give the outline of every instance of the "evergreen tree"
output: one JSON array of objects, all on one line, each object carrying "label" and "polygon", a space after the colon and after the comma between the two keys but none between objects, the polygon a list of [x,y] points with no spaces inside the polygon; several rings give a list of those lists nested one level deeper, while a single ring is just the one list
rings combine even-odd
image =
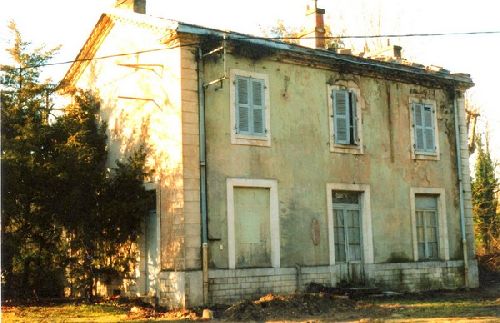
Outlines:
[{"label": "evergreen tree", "polygon": [[139,234],[141,220],[149,209],[147,194],[143,186],[145,154],[143,148],[133,154],[124,162],[117,162],[116,168],[108,171],[106,164],[107,158],[105,124],[98,121],[99,101],[91,92],[77,91],[74,95],[74,103],[66,108],[66,113],[58,119],[54,126],[57,139],[54,159],[61,192],[66,192],[60,199],[58,213],[69,244],[68,255],[69,280],[73,283],[74,291],[83,291],[86,297],[91,298],[94,293],[94,284],[97,278],[124,278],[129,274],[136,257],[134,245]]},{"label": "evergreen tree", "polygon": [[481,141],[481,137],[478,137],[477,144],[477,158],[475,168],[475,177],[472,183],[472,200],[476,234],[478,241],[484,248],[486,253],[492,253],[496,242],[499,238],[500,230],[500,218],[497,212],[497,206],[498,202],[496,196],[498,182],[495,176],[495,166],[490,156],[488,142],[485,147]]},{"label": "evergreen tree", "polygon": [[148,197],[143,186],[145,151],[141,149],[124,161],[118,163],[109,171],[107,167],[107,160],[105,124],[99,121],[99,100],[93,93],[75,90],[72,102],[61,116],[54,117],[49,124],[48,117],[51,112],[49,96],[54,89],[50,84],[40,82],[41,67],[53,56],[54,50],[46,51],[39,49],[31,51],[29,43],[23,42],[13,22],[10,27],[14,35],[14,45],[9,51],[16,65],[1,65],[2,79],[1,108],[2,224],[2,274],[6,281],[5,291],[12,292],[10,296],[32,297],[61,295],[66,278],[72,285],[75,295],[84,294],[89,298],[93,297],[95,281],[105,273],[111,278],[121,278],[130,273],[136,258],[134,245],[138,237],[141,221],[148,211]]},{"label": "evergreen tree", "polygon": [[61,277],[61,271],[56,265],[59,256],[61,228],[56,226],[55,215],[47,204],[52,198],[50,190],[52,179],[51,168],[47,163],[47,145],[50,134],[50,127],[46,121],[49,109],[47,97],[54,88],[48,83],[40,83],[40,66],[48,61],[56,51],[40,48],[30,52],[30,43],[23,41],[13,22],[8,26],[13,34],[13,45],[9,52],[14,64],[0,66],[2,79],[1,98],[1,138],[2,142],[1,153],[2,177],[2,273],[6,279],[8,290],[16,291],[24,295],[29,294],[36,297],[39,292],[53,294],[57,285],[55,277]]}]

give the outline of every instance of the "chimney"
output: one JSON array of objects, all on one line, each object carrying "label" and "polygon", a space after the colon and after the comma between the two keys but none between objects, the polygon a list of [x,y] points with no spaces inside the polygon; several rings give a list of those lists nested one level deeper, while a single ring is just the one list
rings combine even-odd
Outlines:
[{"label": "chimney", "polygon": [[123,9],[135,12],[141,14],[145,14],[146,10],[146,0],[116,0],[115,3],[115,8]]},{"label": "chimney", "polygon": [[402,61],[402,47],[397,45],[389,45],[379,50],[371,52],[369,51],[366,53],[365,57],[376,59],[394,59],[398,61]]},{"label": "chimney", "polygon": [[393,56],[397,59],[402,59],[402,48],[401,46],[393,45]]},{"label": "chimney", "polygon": [[314,7],[307,6],[306,13],[306,20],[305,33],[300,37],[304,37],[300,41],[301,45],[318,49],[324,49],[326,46],[324,36],[325,38],[325,32],[324,19],[325,9],[318,8],[317,4],[317,0],[314,0]]}]

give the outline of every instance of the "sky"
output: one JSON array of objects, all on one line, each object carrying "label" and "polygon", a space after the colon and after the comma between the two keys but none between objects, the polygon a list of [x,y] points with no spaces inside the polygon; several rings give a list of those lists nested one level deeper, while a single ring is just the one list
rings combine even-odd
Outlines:
[{"label": "sky", "polygon": [[[413,1],[391,0],[318,0],[318,6],[326,10],[325,22],[330,25],[334,34],[356,35],[424,33],[447,33],[489,31],[500,31],[500,2],[496,0],[459,1],[453,0],[425,0]],[[492,156],[500,162],[500,107],[497,96],[500,67],[498,60],[500,53],[500,34],[488,35],[456,35],[433,37],[393,38],[390,43],[403,46],[403,57],[423,64],[441,66],[451,71],[471,74],[476,86],[467,93],[481,113],[479,124],[481,130],[489,129]],[[0,9],[0,64],[7,62],[4,49],[9,46],[10,35],[6,27],[10,20],[14,20],[25,39],[37,45],[45,44],[48,48],[63,45],[53,62],[60,62],[74,59],[102,13],[113,6],[115,0],[16,0],[3,3]],[[305,8],[309,0],[254,0],[250,1],[230,0],[184,0],[180,1],[164,0],[147,0],[146,14],[167,18],[214,28],[258,35],[281,20],[288,26],[299,28],[304,21]],[[57,83],[70,65],[61,65],[56,67],[46,67],[46,73]],[[364,45],[363,41],[356,46]]]}]

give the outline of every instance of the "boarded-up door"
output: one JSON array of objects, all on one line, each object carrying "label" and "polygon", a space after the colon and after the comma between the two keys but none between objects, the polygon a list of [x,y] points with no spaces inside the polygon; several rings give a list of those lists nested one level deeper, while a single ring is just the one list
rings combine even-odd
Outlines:
[{"label": "boarded-up door", "polygon": [[236,268],[263,267],[271,267],[270,214],[270,192],[269,188],[234,187],[235,228],[236,256]]}]

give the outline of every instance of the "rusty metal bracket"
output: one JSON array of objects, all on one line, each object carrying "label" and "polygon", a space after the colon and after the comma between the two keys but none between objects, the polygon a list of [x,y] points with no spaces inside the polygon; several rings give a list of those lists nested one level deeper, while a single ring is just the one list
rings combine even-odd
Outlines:
[{"label": "rusty metal bracket", "polygon": [[227,79],[228,79],[227,73],[226,62],[226,52],[227,45],[226,38],[226,34],[223,34],[223,36],[222,45],[204,54],[203,55],[203,59],[204,58],[211,55],[218,54],[221,56],[223,68],[222,76],[221,77],[203,84],[203,86],[205,89],[214,84],[215,84],[219,83],[220,85],[219,86],[215,88],[215,91],[219,90],[223,88],[223,81]]}]

